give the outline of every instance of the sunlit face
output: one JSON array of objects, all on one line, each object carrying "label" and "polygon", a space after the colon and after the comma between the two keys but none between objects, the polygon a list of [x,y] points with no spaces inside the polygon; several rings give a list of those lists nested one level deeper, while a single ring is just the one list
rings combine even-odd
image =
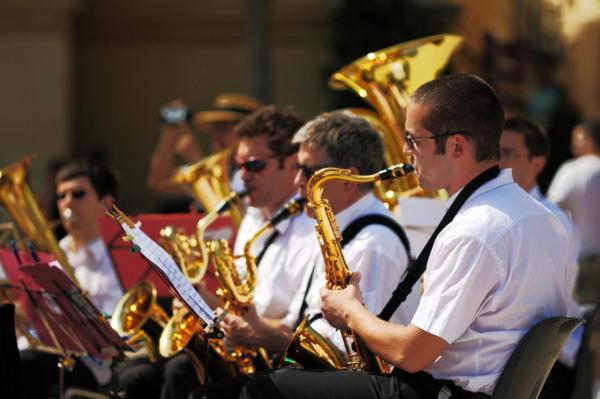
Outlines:
[{"label": "sunlit face", "polygon": [[405,155],[409,157],[410,161],[414,167],[422,187],[427,190],[435,190],[447,188],[450,183],[450,177],[453,170],[452,165],[449,163],[446,155],[436,154],[435,148],[436,146],[435,140],[430,138],[435,135],[423,126],[423,121],[428,111],[428,107],[418,103],[411,102],[407,109],[405,127],[405,131],[416,140],[413,146],[405,142],[403,150]]},{"label": "sunlit face", "polygon": [[574,156],[580,156],[585,154],[587,145],[586,142],[586,138],[583,126],[578,125],[572,130],[570,149]]},{"label": "sunlit face", "polygon": [[545,157],[542,156],[530,157],[525,141],[525,137],[517,131],[505,130],[502,134],[500,140],[500,168],[512,168],[512,172],[513,178],[521,187],[527,191],[531,190],[536,181],[537,176],[545,162]]},{"label": "sunlit face", "polygon": [[[325,148],[303,143],[299,147],[297,170],[294,182],[299,191],[300,196],[307,198],[307,183],[311,175],[320,169],[333,166]],[[336,181],[327,182],[323,195],[330,203],[332,211],[336,213],[342,210],[348,205],[348,201],[344,182]],[[308,216],[313,216],[312,210],[309,208],[306,209]]]},{"label": "sunlit face", "polygon": [[82,230],[87,230],[91,224],[97,223],[97,219],[104,214],[105,208],[104,204],[97,194],[88,177],[77,177],[57,184],[56,192],[57,196],[57,205],[61,219],[66,230],[70,233]]},{"label": "sunlit face", "polygon": [[294,188],[293,184],[297,159],[297,153],[282,159],[274,155],[268,146],[266,135],[254,137],[245,137],[240,140],[234,160],[240,169],[240,176],[244,183],[245,188],[250,191],[248,198],[249,205],[260,208],[278,209],[293,194]]}]

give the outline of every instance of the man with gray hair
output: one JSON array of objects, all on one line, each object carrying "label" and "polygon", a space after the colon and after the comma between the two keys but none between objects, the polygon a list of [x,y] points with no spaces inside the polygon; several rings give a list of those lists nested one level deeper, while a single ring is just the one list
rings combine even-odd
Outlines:
[{"label": "man with gray hair", "polygon": [[[373,312],[380,312],[408,266],[410,253],[408,242],[403,231],[391,214],[371,192],[372,185],[338,181],[326,184],[323,197],[329,201],[344,240],[342,242],[344,258],[352,272],[357,272],[362,276],[361,284],[365,306]],[[353,174],[372,174],[383,168],[383,145],[380,137],[366,121],[349,113],[340,111],[321,115],[306,124],[295,134],[292,142],[299,145],[297,171],[294,183],[298,188],[301,196],[306,197],[306,183],[313,173],[324,167],[349,168]],[[314,244],[310,247],[304,239],[300,245],[305,245],[305,256],[311,263],[296,291],[289,294],[294,296],[286,317],[279,320],[251,317],[246,317],[243,329],[231,324],[222,327],[232,344],[262,346],[276,353],[282,353],[289,343],[295,328],[304,317],[310,315],[311,326],[337,348],[342,355],[345,351],[340,333],[319,316],[319,288],[325,284],[324,264],[313,228],[306,233],[311,235]],[[208,397],[235,397],[249,377],[238,378],[208,385]],[[416,290],[392,317],[395,322],[408,322],[415,311],[420,293]],[[304,218],[313,218],[312,209],[306,206]],[[314,225],[314,220],[309,220],[310,224]]]}]

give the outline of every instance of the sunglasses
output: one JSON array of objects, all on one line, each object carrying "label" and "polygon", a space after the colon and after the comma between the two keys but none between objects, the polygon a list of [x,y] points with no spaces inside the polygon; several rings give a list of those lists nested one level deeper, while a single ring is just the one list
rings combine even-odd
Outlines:
[{"label": "sunglasses", "polygon": [[70,193],[73,200],[79,200],[85,198],[85,197],[87,193],[85,190],[81,189],[77,189],[77,190],[66,191],[59,194],[57,194],[57,199],[60,200],[64,200],[69,192]]},{"label": "sunglasses", "polygon": [[310,166],[299,163],[296,163],[296,168],[302,172],[304,178],[307,180],[316,172],[321,169],[331,166],[332,165],[325,164]]}]

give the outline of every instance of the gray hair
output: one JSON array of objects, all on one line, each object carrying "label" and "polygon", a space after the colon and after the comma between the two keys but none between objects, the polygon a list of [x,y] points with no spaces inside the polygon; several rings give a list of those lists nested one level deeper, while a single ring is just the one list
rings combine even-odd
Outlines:
[{"label": "gray hair", "polygon": [[384,166],[383,153],[383,143],[378,133],[363,119],[347,111],[337,111],[323,114],[305,124],[297,131],[292,140],[293,143],[303,144],[324,148],[328,156],[332,166],[344,168],[355,167],[360,174],[371,174],[377,172]]}]

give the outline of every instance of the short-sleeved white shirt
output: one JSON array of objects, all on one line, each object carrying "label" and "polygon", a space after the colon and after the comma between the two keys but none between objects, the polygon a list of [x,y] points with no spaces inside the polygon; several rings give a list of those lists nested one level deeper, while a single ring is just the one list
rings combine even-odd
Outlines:
[{"label": "short-sleeved white shirt", "polygon": [[565,162],[559,169],[553,179],[547,194],[550,200],[569,212],[581,238],[581,244],[580,257],[589,255],[600,254],[600,206],[598,206],[598,198],[600,198],[600,155],[587,155]]},{"label": "short-sleeved white shirt", "polygon": [[[306,285],[310,271],[314,264],[316,257],[320,254],[314,230],[314,221],[303,214],[299,215],[283,221],[276,226],[278,234],[266,250],[258,267],[257,284],[254,295],[253,300],[259,314],[265,317],[283,319],[287,317],[291,319],[289,315],[291,302]],[[241,226],[236,240],[235,249],[235,254],[242,254],[245,242],[268,220],[257,208],[249,208]],[[252,247],[252,252],[255,256],[259,254],[264,246],[266,241],[273,232],[272,229],[263,235],[259,241]]]},{"label": "short-sleeved white shirt", "polygon": [[[408,254],[399,238],[387,227],[380,225],[370,225],[363,228],[343,249],[344,257],[348,266],[351,271],[361,273],[361,280],[360,285],[365,306],[373,313],[378,314],[389,300],[393,291],[401,280],[408,265]],[[392,218],[394,217],[372,193],[368,193],[359,200],[336,215],[336,220],[341,232],[352,222],[362,216],[373,214],[382,215]],[[306,314],[315,314],[320,312],[320,288],[325,285],[324,263],[321,255],[315,271],[314,278],[307,299],[308,304]],[[397,323],[407,324],[411,319],[416,309],[420,295],[418,288],[413,290],[406,301],[399,307],[390,320]],[[311,326],[336,346],[340,351],[344,352],[344,348],[340,333],[321,318],[313,322]]]},{"label": "short-sleeved white shirt", "polygon": [[[443,229],[435,241],[424,276],[424,291],[412,323],[421,329],[439,337],[449,343],[448,348],[425,370],[438,379],[449,379],[469,391],[491,393],[506,362],[519,340],[536,322],[549,317],[568,314],[568,303],[571,296],[564,283],[569,274],[568,243],[565,231],[560,220],[513,182],[510,170],[503,170],[498,177],[480,187],[465,203],[452,222]],[[455,200],[457,193],[447,201],[448,206]]]}]

